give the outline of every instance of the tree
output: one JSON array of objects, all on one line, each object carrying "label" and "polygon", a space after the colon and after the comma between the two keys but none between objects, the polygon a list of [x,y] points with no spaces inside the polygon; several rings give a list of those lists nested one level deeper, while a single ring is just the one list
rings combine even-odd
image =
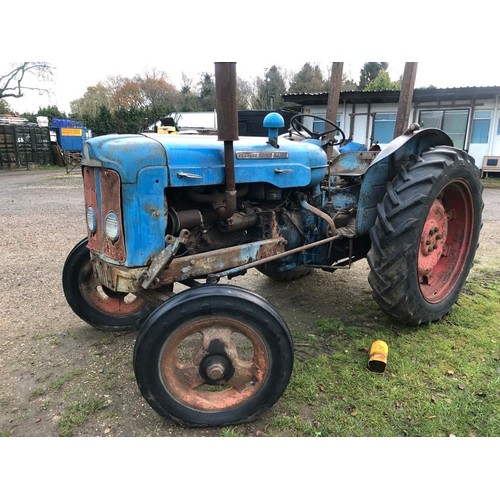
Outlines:
[{"label": "tree", "polygon": [[193,81],[190,77],[189,79],[186,74],[182,73],[181,89],[179,94],[179,98],[176,104],[175,109],[178,111],[184,111],[188,112],[197,111],[200,109],[200,104],[199,97],[193,89]]},{"label": "tree", "polygon": [[202,77],[198,85],[199,87],[200,110],[205,111],[210,111],[214,110],[216,106],[215,91],[215,83],[213,75],[205,72],[201,75]]},{"label": "tree", "polygon": [[148,120],[145,111],[136,107],[130,108],[118,108],[113,114],[113,119],[114,131],[121,134],[130,133],[137,133],[144,127]]},{"label": "tree", "polygon": [[98,136],[116,132],[113,121],[113,118],[110,111],[108,107],[101,105],[98,110],[97,115],[87,117],[86,122],[86,126],[91,129],[94,136]]},{"label": "tree", "polygon": [[314,66],[307,62],[303,66],[292,78],[288,91],[290,93],[315,93],[327,91],[327,81],[324,79],[323,74],[320,68],[317,64]]},{"label": "tree", "polygon": [[101,106],[110,107],[111,95],[111,90],[109,86],[104,83],[100,82],[93,86],[87,87],[85,93],[82,97],[71,102],[70,105],[71,115],[77,117],[81,117],[85,115],[96,117]]},{"label": "tree", "polygon": [[388,66],[388,62],[365,62],[360,72],[359,90],[365,90],[369,83],[373,81],[382,70],[387,70]]},{"label": "tree", "polygon": [[342,79],[342,86],[341,90],[344,91],[353,91],[358,90],[358,86],[356,82],[351,78],[349,78],[344,72]]},{"label": "tree", "polygon": [[39,108],[37,113],[23,113],[21,116],[25,118],[30,122],[35,123],[38,116],[42,116],[46,117],[50,120],[54,118],[67,118],[66,114],[58,109],[56,105],[54,105],[42,108]]},{"label": "tree", "polygon": [[389,74],[386,70],[381,70],[375,78],[366,86],[364,90],[369,91],[395,90],[401,90],[401,80],[395,81],[391,81]]},{"label": "tree", "polygon": [[0,99],[9,98],[19,98],[23,97],[25,91],[37,91],[43,93],[48,93],[47,89],[40,87],[30,85],[34,78],[38,81],[46,81],[51,79],[52,75],[53,67],[45,62],[24,62],[20,63],[15,63],[11,65],[11,69],[4,75],[0,75]]},{"label": "tree", "polygon": [[280,69],[274,65],[266,71],[264,78],[257,77],[255,86],[256,90],[252,102],[252,108],[264,110],[266,109],[271,110],[280,108],[285,103],[281,97],[286,91],[285,81]]},{"label": "tree", "polygon": [[0,114],[13,114],[13,110],[10,107],[8,103],[4,100],[0,99]]},{"label": "tree", "polygon": [[253,90],[252,86],[249,82],[238,77],[237,80],[237,92],[238,110],[247,110],[251,108],[251,104],[253,95]]},{"label": "tree", "polygon": [[125,78],[127,79],[122,79],[120,86],[113,92],[111,99],[111,109],[116,110],[123,109],[128,110],[142,108],[146,105],[141,87],[139,82]]},{"label": "tree", "polygon": [[161,117],[169,114],[176,109],[176,107],[181,100],[180,93],[174,86],[167,81],[168,77],[164,72],[154,69],[142,77],[137,77],[137,81],[142,91],[146,112],[146,121],[153,122],[157,120]]}]

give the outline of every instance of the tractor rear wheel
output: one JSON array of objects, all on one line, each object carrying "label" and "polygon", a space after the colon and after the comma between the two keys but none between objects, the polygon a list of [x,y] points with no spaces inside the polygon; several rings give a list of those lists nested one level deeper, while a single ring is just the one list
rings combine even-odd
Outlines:
[{"label": "tractor rear wheel", "polygon": [[387,185],[387,191],[382,201],[377,207],[377,220],[370,233],[372,245],[367,257],[370,268],[369,281],[375,300],[383,311],[400,322],[412,325],[437,321],[447,314],[458,299],[472,265],[479,238],[483,205],[480,173],[467,153],[448,146],[438,146],[410,159],[395,179]]},{"label": "tractor rear wheel", "polygon": [[187,426],[220,426],[248,422],[255,419],[278,400],[287,386],[293,368],[293,342],[286,323],[270,303],[255,293],[230,285],[205,285],[181,292],[155,310],[144,323],[137,337],[134,352],[134,369],[139,389],[146,400],[157,413]]}]

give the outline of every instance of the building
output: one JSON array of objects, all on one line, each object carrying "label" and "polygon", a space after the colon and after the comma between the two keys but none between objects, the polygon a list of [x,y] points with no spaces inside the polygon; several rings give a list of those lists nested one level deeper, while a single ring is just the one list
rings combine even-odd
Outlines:
[{"label": "building", "polygon": [[[500,86],[488,87],[443,88],[414,89],[412,110],[408,123],[419,123],[421,127],[429,127],[440,128],[450,136],[455,146],[469,152],[484,172],[500,172]],[[382,148],[393,139],[400,91],[394,90],[385,91],[349,91],[341,92],[337,117],[337,123],[344,132],[347,139],[364,144],[368,149],[376,140]],[[286,94],[282,96],[286,103],[299,105],[302,109],[302,113],[326,117],[328,93]],[[306,119],[303,124],[312,130],[321,131],[325,123],[311,119],[308,124]]]}]

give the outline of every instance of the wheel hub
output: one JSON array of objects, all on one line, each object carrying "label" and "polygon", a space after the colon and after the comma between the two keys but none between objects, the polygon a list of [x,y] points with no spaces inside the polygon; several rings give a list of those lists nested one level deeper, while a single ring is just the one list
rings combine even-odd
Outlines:
[{"label": "wheel hub", "polygon": [[434,268],[444,253],[445,244],[448,231],[448,219],[445,208],[440,200],[436,199],[432,205],[427,218],[422,232],[419,251],[418,264],[418,271],[420,276],[430,276]]},{"label": "wheel hub", "polygon": [[224,384],[234,376],[235,369],[230,357],[226,351],[224,342],[219,339],[213,339],[210,343],[206,352],[198,367],[200,375],[207,384],[212,385]]},{"label": "wheel hub", "polygon": [[200,365],[200,373],[204,379],[210,382],[218,382],[225,379],[228,373],[229,366],[230,364],[228,359],[224,356],[216,354],[217,355],[210,355],[205,358]]}]

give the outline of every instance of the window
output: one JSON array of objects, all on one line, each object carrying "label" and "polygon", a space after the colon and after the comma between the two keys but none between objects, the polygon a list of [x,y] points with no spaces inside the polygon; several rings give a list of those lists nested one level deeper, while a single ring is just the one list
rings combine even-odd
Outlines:
[{"label": "window", "polygon": [[426,110],[420,111],[419,120],[419,125],[423,128],[437,128],[442,130],[449,135],[453,142],[453,145],[458,148],[463,149],[465,145],[465,139],[466,135],[469,110],[465,109],[448,109],[444,110]]},{"label": "window", "polygon": [[[316,120],[318,119],[314,118],[313,125],[313,132],[320,133],[322,133],[325,129],[325,125],[327,125],[324,121]],[[336,121],[336,123],[340,128],[341,114],[337,114]],[[317,116],[322,117],[326,119],[326,114],[319,114],[315,116]],[[332,126],[328,125],[328,129],[332,128],[330,127]]]},{"label": "window", "polygon": [[379,143],[384,144],[391,142],[394,137],[394,132],[396,120],[396,113],[377,113],[374,118],[373,133],[373,140]]},{"label": "window", "polygon": [[497,130],[497,135],[500,135],[500,120],[499,118]]},{"label": "window", "polygon": [[491,115],[491,111],[476,111],[474,117],[473,121],[471,143],[487,144],[489,139],[489,132]]}]

